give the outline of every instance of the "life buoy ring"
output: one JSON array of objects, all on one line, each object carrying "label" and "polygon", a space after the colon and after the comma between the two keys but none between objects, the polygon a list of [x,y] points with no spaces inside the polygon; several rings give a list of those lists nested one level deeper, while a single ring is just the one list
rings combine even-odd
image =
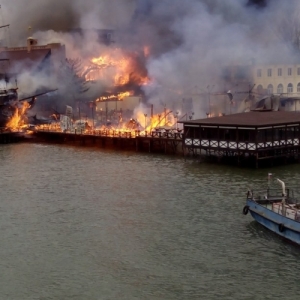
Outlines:
[{"label": "life buoy ring", "polygon": [[286,229],[285,228],[284,224],[280,223],[279,226],[279,231],[282,232]]},{"label": "life buoy ring", "polygon": [[243,214],[246,215],[247,215],[249,210],[249,206],[244,206],[243,210]]}]

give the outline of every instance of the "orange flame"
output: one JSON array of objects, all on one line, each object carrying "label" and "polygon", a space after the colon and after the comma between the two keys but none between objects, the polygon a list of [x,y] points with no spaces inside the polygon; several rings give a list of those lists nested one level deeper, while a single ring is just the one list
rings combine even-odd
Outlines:
[{"label": "orange flame", "polygon": [[130,54],[126,53],[120,49],[110,49],[110,52],[101,56],[92,58],[90,61],[92,65],[86,67],[86,76],[85,74],[86,80],[108,80],[112,82],[115,86],[120,86],[125,85],[132,81],[139,85],[143,85],[149,83],[149,78],[148,78],[146,69],[139,62],[137,56]]},{"label": "orange flame", "polygon": [[30,106],[31,105],[27,102],[24,102],[21,108],[16,108],[14,114],[7,124],[7,127],[11,129],[11,130],[15,130],[20,128],[20,127],[24,125],[23,117],[26,111]]},{"label": "orange flame", "polygon": [[117,94],[110,95],[106,96],[99,97],[100,101],[115,100],[119,100],[119,101],[124,99],[126,97],[133,95],[133,92],[130,91],[124,92]]},{"label": "orange flame", "polygon": [[150,132],[154,129],[160,127],[171,127],[175,125],[176,124],[175,119],[175,118],[170,110],[166,110],[166,113],[156,114],[151,117],[151,116],[140,111],[137,112],[137,119],[144,129],[144,133],[146,131]]}]

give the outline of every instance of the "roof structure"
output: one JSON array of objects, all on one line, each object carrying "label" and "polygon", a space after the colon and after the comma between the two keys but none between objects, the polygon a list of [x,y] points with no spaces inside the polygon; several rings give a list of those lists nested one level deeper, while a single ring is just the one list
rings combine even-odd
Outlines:
[{"label": "roof structure", "polygon": [[228,115],[195,120],[185,121],[179,122],[188,125],[200,125],[223,126],[243,126],[250,127],[271,126],[300,123],[300,112],[280,111],[253,111],[249,112]]},{"label": "roof structure", "polygon": [[29,70],[33,70],[39,67],[46,59],[51,53],[51,49],[44,48],[46,49],[34,49],[28,52],[26,48],[25,52],[23,49],[12,51],[4,51],[0,52],[0,59],[6,59],[9,61],[3,61],[0,66],[1,68],[1,72],[20,73],[25,68]]}]

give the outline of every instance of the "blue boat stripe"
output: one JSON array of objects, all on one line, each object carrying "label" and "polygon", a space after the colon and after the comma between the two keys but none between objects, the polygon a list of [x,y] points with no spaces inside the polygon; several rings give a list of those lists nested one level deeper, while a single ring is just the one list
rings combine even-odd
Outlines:
[{"label": "blue boat stripe", "polygon": [[[265,214],[262,214],[254,209],[249,207],[249,210],[253,212],[258,215],[259,215],[264,218],[264,219],[269,220],[278,225],[282,223],[279,223],[270,217],[267,218],[263,215]],[[287,224],[283,224],[285,228],[286,228],[297,233],[300,233],[300,231],[296,230],[297,229],[291,228],[292,227],[285,225]],[[295,220],[290,219],[291,221],[295,221],[296,222]]]}]

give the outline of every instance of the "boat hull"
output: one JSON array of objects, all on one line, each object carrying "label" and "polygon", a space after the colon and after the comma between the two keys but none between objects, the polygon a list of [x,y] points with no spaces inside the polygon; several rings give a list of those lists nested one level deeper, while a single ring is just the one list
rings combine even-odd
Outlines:
[{"label": "boat hull", "polygon": [[252,200],[247,200],[247,206],[253,218],[259,223],[265,227],[272,231],[278,235],[291,241],[299,245],[300,245],[300,222],[290,219],[275,212],[271,210],[264,206],[263,206]]}]

